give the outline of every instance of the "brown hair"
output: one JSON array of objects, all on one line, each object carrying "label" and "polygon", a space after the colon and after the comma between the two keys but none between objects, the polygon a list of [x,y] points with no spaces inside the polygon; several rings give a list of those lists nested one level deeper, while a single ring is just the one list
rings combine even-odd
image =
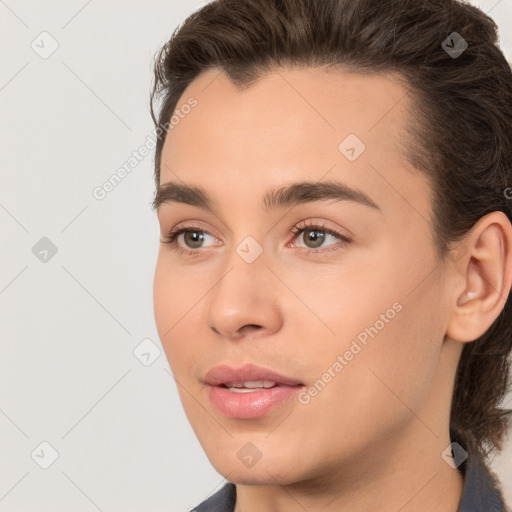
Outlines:
[{"label": "brown hair", "polygon": [[[224,71],[239,88],[246,87],[276,66],[343,67],[362,73],[397,72],[412,93],[415,115],[410,115],[410,139],[406,151],[408,160],[429,178],[433,191],[433,234],[439,259],[446,258],[481,217],[493,211],[503,211],[512,221],[511,208],[504,191],[511,182],[512,158],[512,75],[510,66],[497,45],[497,27],[493,20],[476,7],[454,0],[217,0],[196,11],[178,28],[156,56],[155,79],[151,95],[151,113],[156,126],[167,126],[185,88],[203,71],[214,68]],[[458,366],[452,401],[450,428],[451,439],[477,454],[482,460],[495,450],[501,450],[511,411],[498,408],[507,391],[510,366],[507,356],[512,348],[512,302],[509,294],[503,311],[484,335],[464,346]],[[469,45],[460,56],[450,55],[441,44],[456,31]],[[161,154],[166,133],[160,129],[155,154],[155,181],[159,187]],[[155,100],[160,100],[158,120],[154,111]]]}]

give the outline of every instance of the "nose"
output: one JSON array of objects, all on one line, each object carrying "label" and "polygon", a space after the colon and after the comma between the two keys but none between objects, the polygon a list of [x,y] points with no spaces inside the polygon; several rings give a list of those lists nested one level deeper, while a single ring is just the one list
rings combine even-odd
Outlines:
[{"label": "nose", "polygon": [[208,295],[208,303],[206,320],[210,329],[220,336],[226,339],[235,340],[248,336],[255,337],[263,337],[275,333],[281,328],[283,321],[283,313],[280,306],[279,289],[276,282],[276,278],[267,266],[265,259],[262,255],[251,263],[247,263],[235,254],[223,275]]}]

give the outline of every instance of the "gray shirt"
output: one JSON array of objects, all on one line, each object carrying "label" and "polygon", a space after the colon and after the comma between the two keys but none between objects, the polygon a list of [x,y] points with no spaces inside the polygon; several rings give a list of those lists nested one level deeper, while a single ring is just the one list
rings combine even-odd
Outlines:
[{"label": "gray shirt", "polygon": [[[459,469],[463,475],[464,479],[463,490],[460,503],[456,512],[510,512],[505,506],[498,484],[491,475],[485,465],[476,458],[469,457]],[[233,512],[236,500],[236,486],[232,483],[226,483],[221,489],[193,509],[192,512]]]}]

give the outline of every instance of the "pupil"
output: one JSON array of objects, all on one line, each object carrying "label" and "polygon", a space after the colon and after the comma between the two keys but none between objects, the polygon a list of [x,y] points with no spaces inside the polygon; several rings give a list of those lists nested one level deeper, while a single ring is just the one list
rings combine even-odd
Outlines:
[{"label": "pupil", "polygon": [[200,243],[196,246],[200,246],[201,240],[202,242],[203,235],[198,232],[187,232],[189,233],[185,233],[192,239],[191,242],[193,247],[197,247],[192,244],[196,243],[197,245],[198,241]]},{"label": "pupil", "polygon": [[306,231],[310,234],[307,238],[308,240],[313,242],[313,243],[318,242],[320,242],[313,246],[315,247],[319,247],[323,241],[325,235],[323,234],[319,234],[319,230],[308,230]]}]

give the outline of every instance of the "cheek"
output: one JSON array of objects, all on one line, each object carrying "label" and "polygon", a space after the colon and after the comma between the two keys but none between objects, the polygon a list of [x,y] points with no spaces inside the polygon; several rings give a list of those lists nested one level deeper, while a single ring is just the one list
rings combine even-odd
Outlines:
[{"label": "cheek", "polygon": [[[395,431],[411,420],[411,410],[419,411],[429,396],[435,376],[442,343],[433,329],[431,323],[436,321],[435,317],[426,315],[421,303],[411,299],[401,303],[403,309],[380,330],[378,325],[372,325],[378,332],[367,327],[363,332],[369,335],[362,344],[357,336],[343,341],[343,350],[331,346],[331,356],[326,363],[332,364],[338,354],[347,354],[352,358],[333,381],[322,400],[321,408],[335,418],[333,425],[340,423],[353,427],[348,429],[356,436],[353,443]],[[373,310],[380,313],[380,307]]]},{"label": "cheek", "polygon": [[153,301],[155,320],[160,339],[164,344],[166,338],[165,333],[172,327],[172,312],[175,311],[174,302],[175,296],[172,292],[172,280],[165,270],[160,255],[156,266],[153,284]]},{"label": "cheek", "polygon": [[153,284],[153,297],[155,318],[159,332],[165,335],[171,328],[173,332],[183,324],[191,324],[191,317],[197,309],[196,305],[203,298],[208,288],[203,279],[197,277],[200,271],[185,272],[178,267],[169,256],[165,254],[165,249],[162,249],[163,253],[159,255],[156,266]]},{"label": "cheek", "polygon": [[364,271],[353,268],[326,274],[314,280],[315,286],[304,283],[296,289],[297,295],[308,297],[307,304],[323,322],[321,323],[308,314],[309,325],[305,320],[301,331],[310,339],[317,331],[317,342],[308,345],[308,359],[314,369],[311,382],[318,382],[321,389],[310,401],[312,408],[318,407],[324,417],[336,417],[334,424],[352,422],[361,430],[376,428],[374,419],[378,416],[380,428],[387,423],[390,428],[410,417],[410,412],[404,404],[416,411],[428,395],[437,367],[443,340],[441,310],[438,294],[439,288],[433,276],[418,286],[434,265],[429,261],[419,262],[416,268],[406,267],[400,258],[380,258],[372,265],[366,265]]},{"label": "cheek", "polygon": [[176,346],[183,337],[180,331],[186,324],[190,329],[191,321],[191,316],[194,312],[191,308],[196,302],[197,288],[187,285],[180,276],[166,261],[164,256],[159,256],[155,271],[153,286],[153,299],[155,322],[160,339],[173,373],[181,367],[180,361],[186,360],[187,356],[186,348],[191,346],[185,343],[177,351]]},{"label": "cheek", "polygon": [[[435,344],[426,337],[424,328],[416,323],[417,313],[410,304],[404,304],[404,308],[373,338],[369,334],[366,345],[353,338],[360,346],[351,345],[351,339],[344,339],[336,345],[331,344],[323,347],[322,351],[311,352],[316,370],[310,386],[320,388],[306,405],[301,406],[296,419],[306,432],[322,432],[322,436],[313,436],[297,433],[312,453],[323,453],[328,461],[335,465],[341,453],[348,455],[357,453],[372,440],[375,446],[397,436],[414,418],[410,411],[419,411],[428,398],[437,365]],[[343,365],[341,371],[336,374],[336,362]],[[342,356],[344,362],[340,363],[338,356]],[[329,368],[335,376],[330,377]],[[351,359],[346,358],[347,350]]]}]

